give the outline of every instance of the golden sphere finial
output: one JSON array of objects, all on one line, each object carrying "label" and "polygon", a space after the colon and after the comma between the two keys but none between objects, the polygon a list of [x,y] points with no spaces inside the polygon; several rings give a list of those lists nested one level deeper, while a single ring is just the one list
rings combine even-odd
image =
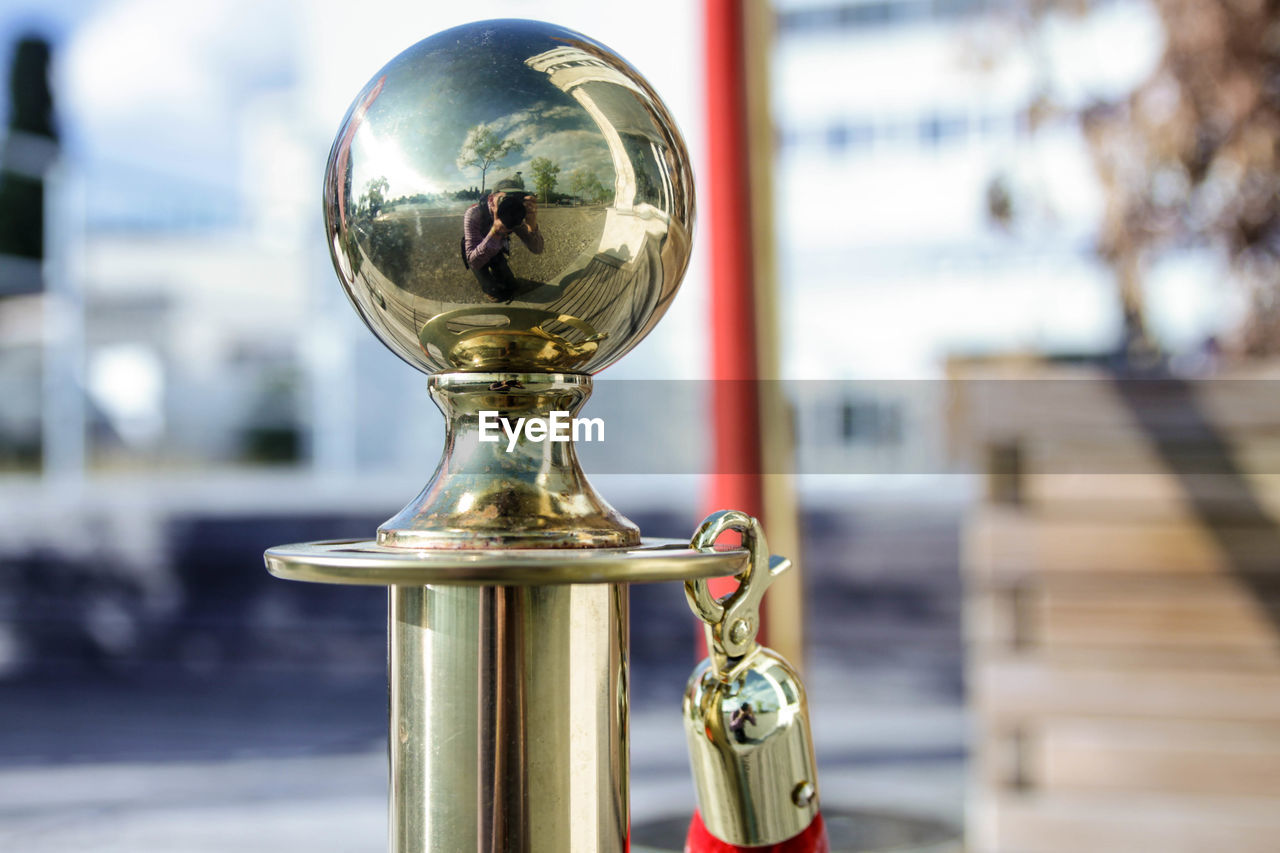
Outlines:
[{"label": "golden sphere finial", "polygon": [[394,353],[424,372],[597,372],[629,351],[661,319],[677,289],[688,262],[694,213],[693,186],[685,144],[661,100],[634,69],[609,49],[573,31],[541,22],[497,19],[461,26],[427,38],[395,57],[365,86],[348,111],[329,156],[324,189],[327,238],[339,278],[362,319]]}]

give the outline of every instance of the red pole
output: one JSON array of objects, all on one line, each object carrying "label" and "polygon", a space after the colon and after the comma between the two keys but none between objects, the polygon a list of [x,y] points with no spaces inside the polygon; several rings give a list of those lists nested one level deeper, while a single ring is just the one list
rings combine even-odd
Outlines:
[{"label": "red pole", "polygon": [[[746,10],[744,0],[703,0],[706,74],[707,157],[702,197],[707,212],[710,253],[711,420],[714,467],[707,492],[708,511],[736,508],[764,521],[765,497],[762,476],[763,454],[754,267],[750,141],[747,91]],[[779,844],[749,848],[754,853],[825,853],[830,848],[820,813],[803,832]],[[695,811],[686,841],[686,853],[746,853],[746,848],[736,847],[710,834]],[[723,596],[735,587],[731,578],[710,582],[712,594]],[[767,614],[763,612],[757,640],[767,645]]]},{"label": "red pole", "polygon": [[[745,49],[743,5],[737,0],[703,0],[706,74],[707,156],[703,197],[707,213],[710,255],[711,306],[711,427],[713,431],[713,465],[707,496],[708,511],[737,508],[763,520],[763,499],[759,475],[761,454],[757,358],[753,288],[747,106],[744,88]],[[711,589],[720,596],[734,587],[729,579]]]}]

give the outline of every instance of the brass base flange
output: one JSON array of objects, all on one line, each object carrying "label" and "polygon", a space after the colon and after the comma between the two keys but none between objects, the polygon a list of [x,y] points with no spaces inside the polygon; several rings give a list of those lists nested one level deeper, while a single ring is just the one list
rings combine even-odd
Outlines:
[{"label": "brass base flange", "polygon": [[289,580],[352,585],[475,585],[516,586],[679,581],[741,574],[746,569],[750,554],[742,548],[702,552],[679,540],[647,539],[635,548],[454,550],[450,549],[412,549],[384,546],[372,541],[342,540],[283,545],[266,550],[265,559],[270,574]]}]

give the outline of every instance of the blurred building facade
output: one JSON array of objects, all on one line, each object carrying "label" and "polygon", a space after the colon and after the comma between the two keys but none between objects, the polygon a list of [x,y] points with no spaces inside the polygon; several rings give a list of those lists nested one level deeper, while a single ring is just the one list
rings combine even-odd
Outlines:
[{"label": "blurred building facade", "polygon": [[[1163,36],[1148,4],[1121,0],[1037,14],[1030,5],[979,0],[781,0],[778,9],[772,98],[778,126],[777,193],[786,375],[801,379],[887,380],[845,385],[839,399],[814,400],[799,410],[800,456],[836,470],[867,473],[937,473],[947,469],[942,394],[916,382],[941,378],[949,357],[1015,353],[1101,358],[1118,347],[1123,322],[1113,273],[1096,252],[1103,200],[1078,113],[1096,101],[1121,97],[1149,74],[1161,50]],[[1208,333],[1221,316],[1192,307],[1174,320],[1174,349]],[[1193,307],[1216,299],[1211,275],[1190,287]],[[1060,108],[1049,115],[1040,107],[1049,94]]]},{"label": "blurred building facade", "polygon": [[[122,35],[165,25],[147,5],[122,0],[95,4],[54,43],[54,75],[74,96],[61,101],[70,139],[50,172],[44,292],[2,299],[0,464],[14,522],[2,533],[14,548],[64,539],[47,519],[73,516],[81,529],[127,531],[140,542],[164,542],[170,517],[208,512],[248,517],[352,511],[389,515],[428,480],[444,430],[419,374],[395,360],[362,326],[337,285],[320,233],[319,177],[336,120],[317,106],[334,83],[322,61],[333,22],[304,4],[272,3],[253,34],[228,12],[187,33],[211,57],[231,45],[230,55],[155,83],[148,74],[90,86],[93,69],[119,59]],[[970,0],[780,0],[772,61],[784,369],[794,388],[800,471],[815,472],[809,490],[829,497],[847,482],[829,474],[939,474],[949,470],[938,384],[945,358],[954,353],[1014,350],[1101,352],[1114,345],[1121,324],[1113,285],[1092,249],[1101,202],[1084,143],[1071,114],[1037,119],[1034,104],[1048,74],[1074,105],[1137,83],[1160,48],[1160,34],[1145,3],[1109,0],[1085,15],[1028,24],[1016,6]],[[614,448],[664,448],[695,466],[707,441],[695,390],[638,395],[599,393],[588,414],[606,417]],[[650,340],[603,379],[684,379],[700,377],[700,275],[696,262],[685,292]],[[697,485],[648,475],[621,479],[603,490],[626,512],[656,509],[693,513]],[[114,119],[85,119],[96,99],[123,99]],[[116,91],[131,79],[155,84],[155,103]],[[1087,56],[1127,47],[1101,74]],[[698,25],[692,9],[686,15],[666,28],[672,38]],[[168,109],[193,117],[191,128],[174,127]],[[641,405],[682,416],[654,418],[635,408]],[[697,119],[682,119],[698,151]],[[639,455],[632,475],[657,469]],[[685,57],[688,78],[696,77],[696,57]],[[201,138],[200,110],[213,114]]]},{"label": "blurred building facade", "polygon": [[[951,354],[1000,351],[1097,353],[1115,345],[1121,329],[1112,274],[1094,253],[1101,192],[1075,114],[1038,116],[1036,100],[1048,86],[1075,108],[1135,86],[1158,54],[1162,37],[1147,5],[1136,0],[1110,0],[1084,14],[1031,22],[1019,4],[956,0],[782,0],[778,5],[772,96],[778,132],[777,172],[784,376],[816,380],[937,378]],[[54,213],[59,255],[50,268],[67,303],[47,334],[67,335],[86,395],[62,406],[86,419],[84,465],[112,468],[281,463],[328,474],[413,467],[429,472],[440,427],[414,373],[388,360],[344,304],[320,242],[316,183],[330,131],[307,104],[316,87],[313,63],[293,44],[264,71],[270,83],[234,103],[224,132],[231,174],[191,173],[137,161],[67,154],[59,168]],[[855,445],[893,442],[933,467],[942,439],[908,387],[886,382],[875,391],[882,400],[797,401],[805,450],[844,458],[837,470],[883,469]],[[33,352],[16,338],[1,378],[17,400],[5,420],[12,467],[31,469],[41,394]],[[649,364],[623,363],[610,378],[681,376],[672,334],[648,349]],[[33,307],[8,300],[6,328],[22,328]],[[1099,72],[1089,59],[1120,43],[1126,53]],[[65,416],[54,443],[75,444]]]}]

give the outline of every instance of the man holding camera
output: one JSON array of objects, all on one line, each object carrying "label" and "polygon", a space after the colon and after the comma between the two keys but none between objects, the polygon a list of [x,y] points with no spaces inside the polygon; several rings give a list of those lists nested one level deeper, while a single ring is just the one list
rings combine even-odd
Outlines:
[{"label": "man holding camera", "polygon": [[467,209],[464,220],[463,254],[465,263],[475,276],[489,302],[510,302],[519,286],[507,260],[510,254],[510,235],[514,232],[532,253],[541,254],[544,248],[543,238],[537,226],[537,202],[534,196],[526,193],[516,180],[508,178],[498,182],[488,195]]}]

